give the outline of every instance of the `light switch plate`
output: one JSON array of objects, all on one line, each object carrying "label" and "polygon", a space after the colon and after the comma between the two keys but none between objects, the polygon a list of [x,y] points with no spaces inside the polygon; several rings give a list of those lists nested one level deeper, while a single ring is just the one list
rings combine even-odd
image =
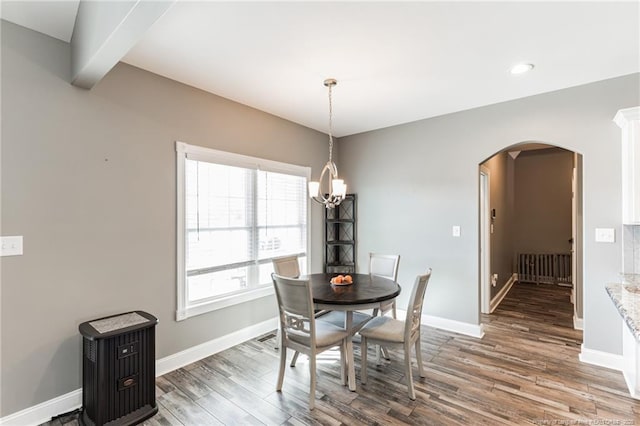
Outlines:
[{"label": "light switch plate", "polygon": [[598,242],[614,243],[615,241],[615,229],[613,228],[596,228],[595,231],[595,241]]},{"label": "light switch plate", "polygon": [[452,235],[455,237],[460,237],[461,233],[461,227],[459,226],[453,226],[452,229]]},{"label": "light switch plate", "polygon": [[14,256],[23,254],[23,236],[8,236],[4,237],[0,237],[0,246],[1,244],[0,256]]}]

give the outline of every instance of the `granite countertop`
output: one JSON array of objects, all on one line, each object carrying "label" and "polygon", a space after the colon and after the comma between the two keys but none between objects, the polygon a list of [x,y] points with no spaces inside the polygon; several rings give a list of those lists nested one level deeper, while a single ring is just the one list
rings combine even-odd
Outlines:
[{"label": "granite countertop", "polygon": [[606,290],[614,303],[621,316],[638,342],[640,342],[640,287],[621,283],[611,284],[606,286]]}]

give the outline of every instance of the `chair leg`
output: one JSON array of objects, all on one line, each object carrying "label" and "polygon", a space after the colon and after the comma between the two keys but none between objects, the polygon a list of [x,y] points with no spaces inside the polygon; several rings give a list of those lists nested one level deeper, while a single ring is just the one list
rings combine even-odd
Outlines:
[{"label": "chair leg", "polygon": [[295,367],[296,365],[297,359],[299,355],[299,352],[297,351],[295,351],[290,364],[291,367]]},{"label": "chair leg", "polygon": [[281,331],[278,327],[275,342],[274,349],[276,349],[276,350],[280,348],[281,338]]},{"label": "chair leg", "polygon": [[405,372],[409,394],[409,398],[412,400],[415,400],[415,393],[413,385],[413,381],[411,363],[411,345],[406,341],[404,345],[405,365]]},{"label": "chair leg", "polygon": [[383,346],[381,346],[381,351],[382,355],[386,360],[390,360],[391,359],[387,348]]},{"label": "chair leg", "polygon": [[341,377],[341,381],[343,386],[346,386],[348,383],[347,377],[348,377],[346,361],[346,343],[343,341],[340,346],[340,359]]},{"label": "chair leg", "polygon": [[356,391],[355,374],[355,365],[354,357],[353,344],[351,336],[348,336],[345,343],[346,349],[346,353],[348,373],[348,386],[350,391],[354,392]]},{"label": "chair leg", "polygon": [[309,409],[312,410],[315,408],[315,400],[316,378],[316,356],[315,352],[310,355],[310,363],[309,361],[310,369],[310,384],[309,405]]},{"label": "chair leg", "polygon": [[392,304],[392,315],[393,319],[397,319],[397,312],[396,305],[396,301],[394,300]]},{"label": "chair leg", "polygon": [[361,337],[361,382],[363,385],[366,384],[367,380],[367,340],[365,337]]},{"label": "chair leg", "polygon": [[282,388],[285,370],[286,364],[287,349],[281,342],[280,347],[280,363],[278,379],[277,384],[276,391],[280,392]]},{"label": "chair leg", "polygon": [[381,363],[381,357],[382,347],[379,345],[375,345],[376,359],[376,365],[380,365]]},{"label": "chair leg", "polygon": [[416,357],[416,358],[418,366],[419,376],[423,378],[426,377],[424,370],[422,358],[421,347],[420,337],[419,336],[415,343]]}]

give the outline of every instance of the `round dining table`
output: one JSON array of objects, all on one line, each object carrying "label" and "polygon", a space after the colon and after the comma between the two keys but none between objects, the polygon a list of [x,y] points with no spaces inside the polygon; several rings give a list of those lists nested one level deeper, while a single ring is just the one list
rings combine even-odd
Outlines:
[{"label": "round dining table", "polygon": [[[352,274],[352,284],[331,284],[331,279],[339,274],[333,273],[317,273],[301,276],[300,278],[310,280],[314,305],[317,310],[345,311],[345,322],[344,327],[352,337],[354,333],[353,326],[353,311],[367,309],[378,309],[383,302],[396,298],[401,293],[401,288],[398,283],[390,279],[370,274]],[[352,341],[350,337],[347,341],[347,352],[348,384],[351,391],[356,391],[355,378],[355,371]]]}]

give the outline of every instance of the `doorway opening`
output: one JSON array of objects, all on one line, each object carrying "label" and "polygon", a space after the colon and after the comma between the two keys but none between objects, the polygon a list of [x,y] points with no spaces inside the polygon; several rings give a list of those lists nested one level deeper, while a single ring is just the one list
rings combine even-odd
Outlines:
[{"label": "doorway opening", "polygon": [[541,143],[526,142],[507,147],[479,164],[479,261],[480,311],[486,315],[494,311],[514,284],[551,285],[570,288],[570,298],[573,305],[573,327],[582,330],[582,155],[553,145]]}]

